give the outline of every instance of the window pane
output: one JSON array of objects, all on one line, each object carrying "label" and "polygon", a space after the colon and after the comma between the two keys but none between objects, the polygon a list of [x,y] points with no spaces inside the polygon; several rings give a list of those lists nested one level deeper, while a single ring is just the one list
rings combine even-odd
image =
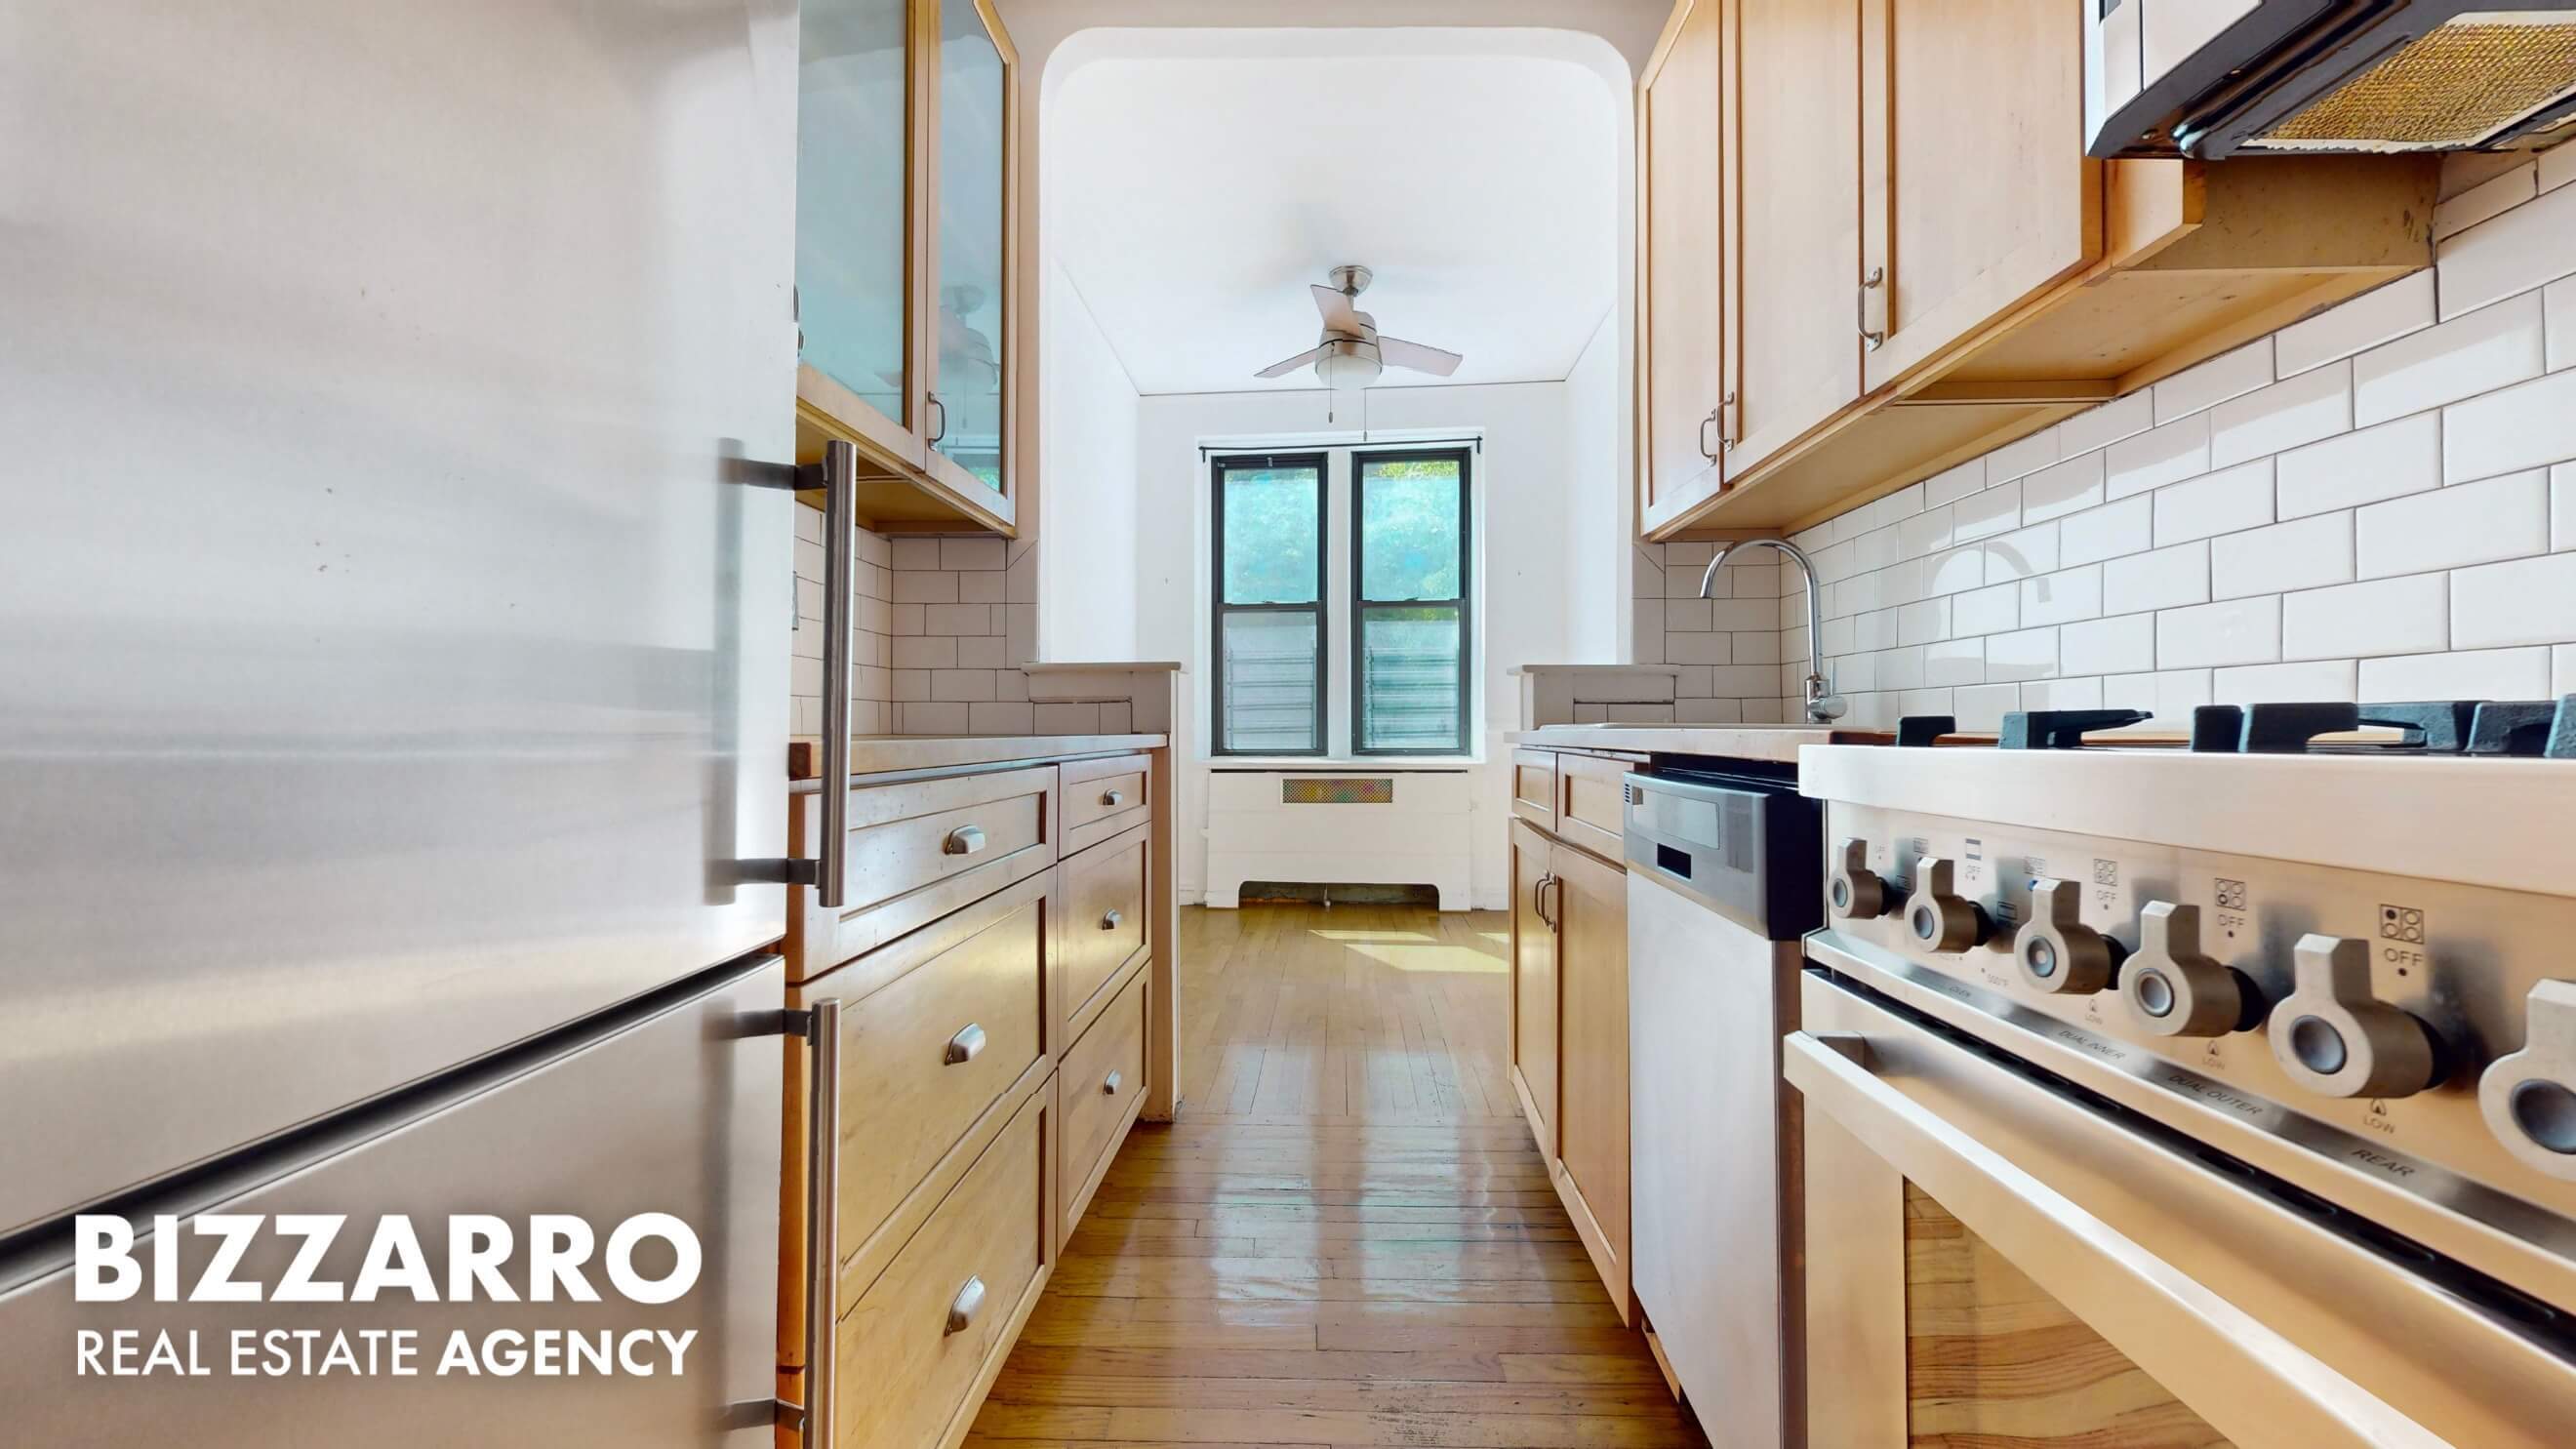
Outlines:
[{"label": "window pane", "polygon": [[1219,689],[1224,738],[1219,748],[1236,752],[1303,752],[1319,749],[1318,618],[1312,611],[1228,613],[1221,615]]},{"label": "window pane", "polygon": [[1224,604],[1318,603],[1322,473],[1310,466],[1274,469],[1229,467],[1222,470],[1224,536],[1222,544],[1225,577]]},{"label": "window pane", "polygon": [[1362,460],[1360,475],[1362,597],[1371,601],[1443,600],[1460,598],[1460,466],[1456,458]]},{"label": "window pane", "polygon": [[1460,607],[1444,606],[1369,608],[1362,612],[1359,671],[1359,750],[1455,750],[1463,745],[1460,680]]}]

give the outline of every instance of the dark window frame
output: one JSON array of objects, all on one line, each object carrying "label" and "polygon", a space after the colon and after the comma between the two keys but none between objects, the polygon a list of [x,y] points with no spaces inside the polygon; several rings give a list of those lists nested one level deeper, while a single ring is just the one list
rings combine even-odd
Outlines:
[{"label": "dark window frame", "polygon": [[[1213,755],[1262,758],[1323,757],[1329,750],[1329,530],[1331,490],[1329,450],[1322,451],[1211,453],[1208,478],[1212,502],[1210,681]],[[1315,553],[1317,574],[1312,604],[1233,605],[1226,602],[1225,519],[1225,476],[1230,469],[1263,470],[1311,467],[1316,475]],[[1304,749],[1233,749],[1227,745],[1224,654],[1226,617],[1235,613],[1312,613],[1316,623],[1312,746]]]},{"label": "dark window frame", "polygon": [[[1473,447],[1395,447],[1350,449],[1350,569],[1349,574],[1350,746],[1353,757],[1446,757],[1471,755],[1475,716],[1473,590]],[[1366,701],[1365,622],[1370,610],[1447,606],[1452,600],[1370,601],[1365,594],[1365,494],[1367,465],[1393,461],[1454,461],[1458,469],[1458,593],[1454,603],[1458,613],[1458,735],[1449,744],[1410,748],[1371,748],[1366,741],[1365,715]]]}]

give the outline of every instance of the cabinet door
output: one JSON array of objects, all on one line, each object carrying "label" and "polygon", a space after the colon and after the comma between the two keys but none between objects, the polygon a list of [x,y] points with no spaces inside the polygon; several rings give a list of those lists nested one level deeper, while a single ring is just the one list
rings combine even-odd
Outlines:
[{"label": "cabinet door", "polygon": [[929,469],[952,488],[978,489],[1010,502],[1013,365],[1012,191],[1015,57],[998,19],[978,0],[923,0],[935,23],[932,290],[934,329],[930,350]]},{"label": "cabinet door", "polygon": [[922,378],[910,285],[912,146],[918,96],[908,0],[808,0],[801,10],[797,170],[797,277],[800,350],[799,401],[880,450],[918,467],[924,457]]},{"label": "cabinet door", "polygon": [[[1740,396],[1727,473],[1736,478],[1801,439],[1860,396],[1859,279],[1859,18],[1857,4],[1795,0],[1732,0],[1735,44],[1725,143],[1730,348],[1723,373]],[[1956,152],[1951,165],[1985,165],[1971,153]]]},{"label": "cabinet door", "polygon": [[1542,1155],[1554,1159],[1558,1047],[1557,991],[1558,943],[1546,896],[1554,895],[1557,884],[1549,874],[1551,844],[1544,835],[1515,819],[1510,828],[1513,888],[1512,935],[1513,959],[1513,1065]]},{"label": "cabinet door", "polygon": [[1641,532],[1661,527],[1721,488],[1723,472],[1719,442],[1724,381],[1722,362],[1722,168],[1719,160],[1723,65],[1721,0],[1681,0],[1641,84],[1638,120],[1641,182],[1639,333],[1646,376],[1640,386],[1644,463],[1639,517]]},{"label": "cabinet door", "polygon": [[1626,874],[1574,848],[1559,844],[1551,854],[1551,869],[1560,883],[1551,893],[1550,910],[1558,922],[1561,1067],[1557,1154],[1563,1174],[1572,1184],[1577,1227],[1623,1317],[1629,1297],[1629,1037]]},{"label": "cabinet door", "polygon": [[[1863,327],[1865,386],[1874,392],[1981,331],[2033,295],[2099,258],[2102,251],[2100,165],[2082,155],[2081,7],[2027,4],[2027,0],[1862,0]],[[1997,76],[2011,76],[2009,104],[1998,104]]]}]

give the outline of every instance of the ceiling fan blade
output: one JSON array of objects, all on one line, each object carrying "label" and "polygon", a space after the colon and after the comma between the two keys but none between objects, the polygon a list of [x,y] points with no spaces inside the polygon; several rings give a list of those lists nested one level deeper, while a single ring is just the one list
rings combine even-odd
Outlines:
[{"label": "ceiling fan blade", "polygon": [[1463,355],[1400,339],[1380,336],[1377,340],[1382,363],[1444,377],[1452,375],[1463,360]]},{"label": "ceiling fan blade", "polygon": [[1332,287],[1318,284],[1310,286],[1310,292],[1314,299],[1326,329],[1345,332],[1356,332],[1358,328],[1355,304],[1351,297]]},{"label": "ceiling fan blade", "polygon": [[1325,355],[1327,348],[1318,347],[1276,363],[1256,373],[1256,377],[1265,379],[1281,377],[1313,363]]}]

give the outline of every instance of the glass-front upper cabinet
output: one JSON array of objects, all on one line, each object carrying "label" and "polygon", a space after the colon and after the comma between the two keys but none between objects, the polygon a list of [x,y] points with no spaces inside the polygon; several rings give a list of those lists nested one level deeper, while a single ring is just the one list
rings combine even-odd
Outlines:
[{"label": "glass-front upper cabinet", "polygon": [[1007,493],[1010,389],[1006,365],[1010,260],[1012,75],[1015,58],[997,19],[977,0],[922,0],[938,7],[935,121],[936,149],[934,306],[936,316],[929,421],[932,471],[952,482]]},{"label": "glass-front upper cabinet", "polygon": [[976,0],[805,0],[801,21],[798,277],[801,348],[797,405],[800,460],[816,459],[829,438],[857,443],[861,456],[860,516],[872,522],[961,523],[1008,533],[1015,523],[1009,445],[1015,370],[1009,334],[1015,54],[992,9]]},{"label": "glass-front upper cabinet", "polygon": [[902,461],[920,465],[924,448],[911,322],[916,310],[908,265],[913,138],[916,133],[911,0],[809,0],[802,8],[799,100],[797,301],[801,340],[799,400]]}]

